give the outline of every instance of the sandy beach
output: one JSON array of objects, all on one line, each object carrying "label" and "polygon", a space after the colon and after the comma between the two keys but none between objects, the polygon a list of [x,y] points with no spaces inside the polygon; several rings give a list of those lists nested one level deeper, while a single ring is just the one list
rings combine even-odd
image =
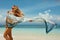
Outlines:
[{"label": "sandy beach", "polygon": [[[22,35],[24,36],[20,35],[14,35],[13,39],[16,40],[60,40],[60,35],[48,35],[44,36],[44,35],[39,36],[33,35]],[[0,40],[4,40],[3,36],[1,34],[0,36]]]},{"label": "sandy beach", "polygon": [[[57,29],[52,31],[48,34],[46,34],[44,29],[13,29],[13,33],[12,31],[13,35],[13,40],[60,40],[60,31],[59,33]],[[0,32],[0,40],[6,40],[3,38],[3,34],[4,30],[1,34]],[[17,30],[17,31],[16,32],[16,30]],[[39,31],[38,32],[38,30],[39,30]],[[42,31],[41,32],[41,30],[42,30]],[[55,33],[55,31],[56,31],[56,32]]]}]

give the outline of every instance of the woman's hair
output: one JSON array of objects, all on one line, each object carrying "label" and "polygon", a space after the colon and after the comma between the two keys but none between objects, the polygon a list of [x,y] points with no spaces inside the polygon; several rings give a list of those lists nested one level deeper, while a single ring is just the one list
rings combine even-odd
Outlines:
[{"label": "woman's hair", "polygon": [[17,6],[15,5],[13,5],[13,6],[15,10],[15,14],[13,15],[17,16],[21,14],[21,12]]}]

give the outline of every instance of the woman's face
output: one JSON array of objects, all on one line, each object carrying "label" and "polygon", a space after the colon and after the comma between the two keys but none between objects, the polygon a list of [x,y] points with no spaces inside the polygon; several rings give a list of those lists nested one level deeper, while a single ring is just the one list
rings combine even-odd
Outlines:
[{"label": "woman's face", "polygon": [[13,13],[14,12],[18,9],[14,6],[12,8]]}]

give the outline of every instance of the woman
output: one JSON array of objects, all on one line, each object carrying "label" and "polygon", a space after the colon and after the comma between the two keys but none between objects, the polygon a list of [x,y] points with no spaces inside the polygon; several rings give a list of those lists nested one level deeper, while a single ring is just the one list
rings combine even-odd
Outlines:
[{"label": "woman", "polygon": [[[12,29],[18,22],[22,22],[24,14],[23,16],[23,14],[19,9],[18,7],[14,5],[13,7],[12,5],[12,10],[7,12],[9,13],[8,14],[6,18],[6,29],[4,33],[4,38],[7,40],[13,40],[12,33]],[[19,20],[18,21],[18,19],[19,19]]]}]

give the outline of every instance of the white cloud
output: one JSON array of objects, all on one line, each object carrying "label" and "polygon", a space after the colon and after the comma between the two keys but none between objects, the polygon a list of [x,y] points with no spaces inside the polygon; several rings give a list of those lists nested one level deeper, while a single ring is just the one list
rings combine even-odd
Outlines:
[{"label": "white cloud", "polygon": [[5,22],[5,16],[4,18],[1,14],[0,16],[0,24],[2,24],[2,26]]},{"label": "white cloud", "polygon": [[60,17],[56,18],[60,21]]},{"label": "white cloud", "polygon": [[[26,20],[29,20],[34,18],[44,18],[47,22],[50,22],[50,23],[55,23],[51,21],[52,20],[55,19],[56,21],[60,21],[60,16],[57,15],[56,16],[55,15],[53,16],[53,15],[50,15],[51,10],[49,9],[50,10],[44,11],[44,13],[39,13],[39,15],[37,15],[37,17],[32,17],[32,18],[25,17],[24,19],[25,19],[25,22]],[[0,14],[0,23],[5,23],[5,20],[6,20],[6,16],[5,17],[2,14]],[[38,19],[37,21],[39,21]],[[55,17],[54,16],[55,16]]]},{"label": "white cloud", "polygon": [[50,15],[51,10],[46,10],[48,11],[44,11],[44,13],[39,13],[39,16],[37,17],[40,17],[46,20],[46,21],[50,23],[55,24],[55,22],[51,21],[55,18],[54,17],[53,15]]},{"label": "white cloud", "polygon": [[1,16],[0,14],[0,22],[2,22],[3,18],[2,14]]},{"label": "white cloud", "polygon": [[[48,22],[49,22],[53,24],[56,22],[60,22],[60,15],[52,15],[50,14],[51,10],[50,9],[46,11],[43,12],[45,13],[39,13],[39,16],[37,16],[43,18]],[[53,21],[54,21],[54,22],[53,23]]]},{"label": "white cloud", "polygon": [[58,21],[60,21],[60,15],[54,15],[54,18]]},{"label": "white cloud", "polygon": [[7,13],[7,11],[10,11],[7,9],[0,9],[0,24],[3,24],[1,25],[5,24],[6,17]]},{"label": "white cloud", "polygon": [[43,13],[39,13],[39,17],[46,19],[44,20],[49,20],[53,19],[53,16],[48,13],[52,10],[46,10],[48,11],[44,11],[44,15]]}]

